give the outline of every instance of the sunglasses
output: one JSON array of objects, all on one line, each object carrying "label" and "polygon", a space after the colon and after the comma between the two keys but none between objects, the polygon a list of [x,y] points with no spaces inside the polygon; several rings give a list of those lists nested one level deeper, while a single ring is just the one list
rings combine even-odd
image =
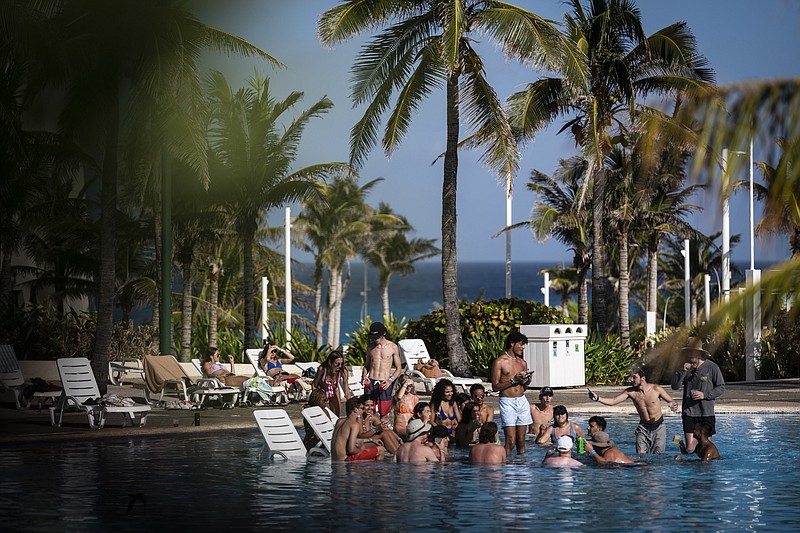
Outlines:
[{"label": "sunglasses", "polygon": [[277,349],[274,349],[269,353],[273,354],[277,354]]},{"label": "sunglasses", "polygon": [[485,398],[485,395],[481,394],[482,395],[474,395],[473,398],[480,400]]}]

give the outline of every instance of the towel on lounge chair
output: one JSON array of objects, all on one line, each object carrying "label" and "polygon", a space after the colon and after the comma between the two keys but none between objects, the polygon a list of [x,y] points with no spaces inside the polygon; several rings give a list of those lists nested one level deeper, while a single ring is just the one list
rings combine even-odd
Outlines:
[{"label": "towel on lounge chair", "polygon": [[174,357],[169,355],[165,356],[146,356],[143,357],[143,364],[145,376],[145,383],[151,393],[158,394],[164,387],[167,382],[177,380],[183,380],[187,382],[187,385],[191,385],[191,380],[184,370]]}]

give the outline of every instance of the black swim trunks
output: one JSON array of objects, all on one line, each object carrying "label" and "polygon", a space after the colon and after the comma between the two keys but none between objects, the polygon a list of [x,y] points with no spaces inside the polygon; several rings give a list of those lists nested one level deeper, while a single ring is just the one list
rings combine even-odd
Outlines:
[{"label": "black swim trunks", "polygon": [[710,435],[714,435],[716,433],[715,420],[715,416],[698,417],[688,416],[690,415],[682,415],[683,429],[684,433],[693,433],[694,427],[697,422],[705,422],[709,424],[711,428],[711,432]]}]

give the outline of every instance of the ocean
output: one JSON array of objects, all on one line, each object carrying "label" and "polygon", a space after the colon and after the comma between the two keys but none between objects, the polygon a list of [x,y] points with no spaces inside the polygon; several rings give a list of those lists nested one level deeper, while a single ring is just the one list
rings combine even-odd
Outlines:
[{"label": "ocean", "polygon": [[[415,265],[417,270],[412,274],[404,277],[393,275],[389,285],[389,302],[391,311],[397,319],[415,319],[442,308],[441,264],[437,262],[423,262]],[[364,295],[364,263],[351,262],[350,267],[350,281],[342,306],[342,322],[340,343],[345,344],[350,341],[345,334],[354,331],[366,315],[373,321],[382,321],[382,308],[377,269],[368,266],[366,284],[366,303]],[[505,262],[460,262],[458,271],[459,299],[475,301],[481,297],[487,301],[505,297]],[[512,262],[511,279],[511,296],[517,298],[543,302],[543,277],[539,271],[562,266],[560,261],[543,262]],[[313,265],[303,264],[293,268],[293,275],[298,281],[312,286]],[[550,305],[557,306],[560,301],[560,293],[550,290]],[[756,267],[765,270],[773,263],[757,262]],[[742,272],[750,265],[736,261]],[[634,315],[641,310],[632,306],[630,314]],[[738,281],[735,273],[732,280],[732,286]],[[716,282],[712,274],[712,285]]]}]

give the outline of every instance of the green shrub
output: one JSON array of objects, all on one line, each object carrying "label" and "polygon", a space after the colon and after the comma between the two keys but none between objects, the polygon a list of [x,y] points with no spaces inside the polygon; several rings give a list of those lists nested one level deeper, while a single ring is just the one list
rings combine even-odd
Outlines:
[{"label": "green shrub", "polygon": [[600,339],[593,334],[586,340],[585,355],[586,383],[596,385],[612,385],[624,383],[630,371],[637,359],[635,352],[632,348],[623,344],[618,336],[609,335]]},{"label": "green shrub", "polygon": [[[495,357],[502,352],[505,338],[511,331],[518,330],[522,324],[544,324],[573,323],[570,319],[564,316],[556,309],[537,302],[512,298],[461,304],[459,308],[462,334],[467,352],[475,354],[476,362],[470,361],[470,367],[480,375],[481,369],[489,362],[484,352],[500,344],[500,350],[490,357]],[[443,366],[448,367],[444,312],[440,310],[408,322],[406,329],[406,338],[423,338],[433,358],[439,359]],[[466,346],[473,346],[472,351]]]},{"label": "green shrub", "polygon": [[489,365],[493,359],[504,352],[505,348],[505,336],[501,335],[488,335],[482,332],[477,334],[477,332],[465,340],[465,348],[469,362],[471,371],[474,375],[488,380],[489,376]]},{"label": "green shrub", "polygon": [[794,377],[800,377],[800,321],[797,317],[793,318],[785,313],[781,313],[775,320],[775,327],[764,336],[761,343],[760,374],[761,379],[780,379]]}]

